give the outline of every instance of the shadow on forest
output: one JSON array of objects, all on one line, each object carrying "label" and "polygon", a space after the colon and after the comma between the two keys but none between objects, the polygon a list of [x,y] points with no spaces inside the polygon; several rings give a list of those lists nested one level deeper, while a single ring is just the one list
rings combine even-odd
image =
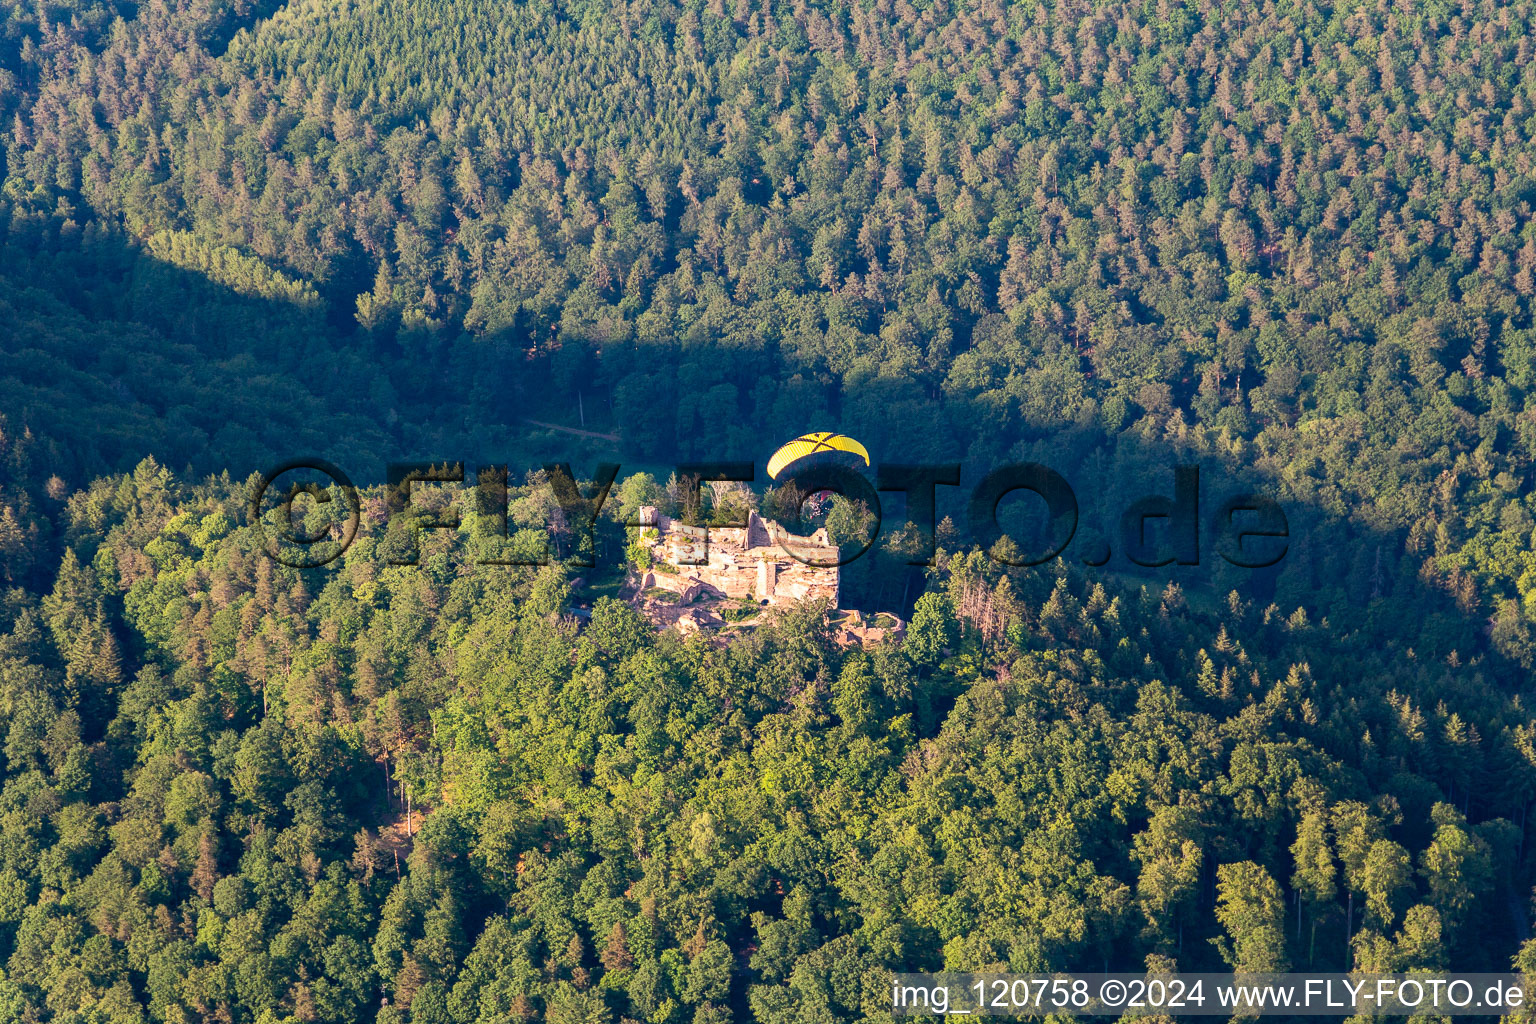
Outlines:
[{"label": "shadow on forest", "polygon": [[[961,486],[938,488],[939,514],[963,525],[970,490],[985,473],[1008,462],[1039,461],[1063,474],[1081,507],[1078,531],[1061,557],[1078,570],[1161,588],[1169,582],[1219,595],[1235,589],[1247,600],[1328,619],[1335,632],[1415,637],[1420,658],[1480,659],[1487,674],[1509,685],[1525,679],[1523,669],[1490,649],[1489,622],[1475,605],[1427,584],[1418,572],[1425,554],[1406,551],[1407,532],[1371,530],[1356,518],[1298,502],[1251,468],[1201,458],[1130,428],[1112,437],[1090,426],[986,432],[988,409],[953,399],[928,399],[928,408],[882,408],[882,423],[806,371],[781,385],[771,350],[714,353],[670,345],[607,355],[605,366],[588,352],[529,358],[528,341],[542,326],[486,338],[334,332],[334,310],[261,297],[156,259],[118,235],[22,221],[3,240],[0,280],[0,403],[12,421],[39,434],[48,468],[76,486],[103,472],[127,470],[148,454],[172,468],[244,478],[286,458],[314,454],[340,464],[358,484],[381,483],[389,460],[511,462],[514,480],[543,461],[569,460],[579,474],[600,460],[659,472],[671,459],[756,458],[760,487],[770,447],[804,429],[843,429],[864,441],[876,462],[961,462]],[[1118,549],[1119,514],[1140,496],[1173,494],[1173,467],[1193,463],[1201,470],[1200,565],[1140,569],[1117,550],[1101,570],[1081,564],[1095,533]],[[1291,526],[1289,549],[1274,569],[1230,567],[1217,553],[1207,520],[1222,498],[1249,490],[1278,498]],[[590,423],[635,439],[621,451],[606,442],[526,425],[523,419],[574,420],[561,384],[587,392]],[[672,394],[642,394],[640,408],[656,417],[654,424],[626,424],[612,397],[633,385],[629,372],[643,372],[642,388],[671,380]],[[900,526],[906,512],[900,495],[885,495],[885,530]]]},{"label": "shadow on forest", "polygon": [[17,425],[26,424],[41,438],[49,469],[76,486],[101,473],[127,469],[148,454],[175,470],[229,474],[238,479],[297,455],[319,455],[344,465],[357,481],[383,480],[386,461],[451,454],[457,458],[502,456],[496,440],[520,435],[517,394],[528,387],[521,350],[507,339],[452,345],[444,337],[382,336],[359,330],[344,335],[329,324],[330,310],[322,303],[297,304],[255,294],[266,282],[236,280],[230,285],[156,258],[118,234],[45,222],[13,222],[0,247],[0,405]]}]

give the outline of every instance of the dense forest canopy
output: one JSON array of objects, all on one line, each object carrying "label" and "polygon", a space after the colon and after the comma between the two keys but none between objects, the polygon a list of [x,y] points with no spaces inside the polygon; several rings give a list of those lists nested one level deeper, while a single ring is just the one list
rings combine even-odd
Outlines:
[{"label": "dense forest canopy", "polygon": [[[0,1017],[31,1021],[789,1022],[883,1019],[882,972],[893,969],[1505,968],[1526,949],[1536,741],[1528,673],[1536,660],[1536,336],[1536,71],[1531,2],[1476,2],[531,2],[355,0],[287,4],[0,0],[0,711]],[[423,531],[419,566],[400,566],[383,491],[365,486],[362,538],[331,567],[299,571],[269,560],[245,511],[257,469],[314,452],[376,486],[390,460],[514,464],[508,532],[527,545],[560,516],[536,465],[624,463],[599,539],[607,563],[623,561],[625,514],[666,496],[667,467],[688,459],[758,459],[807,429],[851,433],[880,461],[962,461],[968,487],[995,465],[1033,459],[1072,478],[1088,532],[1110,539],[1125,505],[1198,463],[1209,499],[1253,487],[1283,501],[1293,543],[1278,569],[1085,567],[1076,550],[1039,569],[1008,569],[945,527],[930,571],[906,567],[899,530],[846,575],[851,598],[911,618],[905,639],[867,651],[836,646],[816,608],[787,613],[726,646],[658,632],[580,568],[476,565],[499,528],[471,485],[423,487],[422,502],[458,508],[458,531]]]},{"label": "dense forest canopy", "polygon": [[[282,7],[8,5],[4,34],[17,51],[4,80],[7,329],[16,331],[3,384],[13,418],[42,435],[71,482],[131,465],[149,449],[170,465],[237,474],[312,446],[366,460],[376,479],[390,456],[538,460],[525,418],[616,433],[629,460],[758,456],[772,440],[835,424],[882,450],[990,466],[1026,454],[1065,467],[1123,455],[1128,436],[1193,460],[1225,463],[1424,559],[1458,600],[1498,619],[1507,650],[1524,660],[1534,587],[1528,478],[1536,428],[1527,414],[1536,246],[1532,229],[1530,4],[1318,4],[624,5],[376,2]],[[61,410],[102,409],[98,431]]]},{"label": "dense forest canopy", "polygon": [[[943,551],[903,642],[864,650],[831,644],[820,606],[791,608],[727,644],[657,632],[625,603],[602,596],[579,627],[566,565],[478,570],[464,550],[497,545],[500,524],[469,488],[421,494],[424,509],[460,508],[459,531],[421,531],[415,566],[400,565],[410,532],[388,528],[384,494],[366,489],[361,536],[331,571],[280,567],[243,517],[250,482],[182,483],[151,461],[71,494],[38,487],[36,521],[66,547],[50,586],[7,592],[0,644],[7,783],[0,797],[0,939],[8,956],[0,996],[20,1020],[796,1021],[886,1019],[885,970],[1141,967],[1388,970],[1505,965],[1518,947],[1528,805],[1536,788],[1536,734],[1521,696],[1498,689],[1483,659],[1433,658],[1231,595],[1208,608],[1181,589],[1106,585],[1069,570],[1006,570],[985,554]],[[617,539],[638,505],[665,499],[657,483],[637,476],[622,486],[598,536]],[[546,486],[510,491],[509,530],[540,533],[555,501]]]}]

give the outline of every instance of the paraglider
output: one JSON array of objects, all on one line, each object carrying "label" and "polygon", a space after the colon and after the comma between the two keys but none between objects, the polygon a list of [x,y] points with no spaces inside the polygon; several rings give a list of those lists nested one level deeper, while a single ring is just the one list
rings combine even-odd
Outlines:
[{"label": "paraglider", "polygon": [[858,441],[845,435],[828,432],[813,432],[798,437],[779,448],[769,460],[767,470],[769,477],[776,480],[785,470],[793,466],[797,471],[815,465],[829,464],[853,466],[861,460],[866,467],[871,463],[868,452]]},{"label": "paraglider", "polygon": [[[811,432],[798,437],[779,448],[768,461],[767,473],[774,481],[785,475],[792,478],[806,472],[832,468],[847,471],[861,463],[867,467],[870,463],[868,452],[860,442],[848,436],[831,432]],[[819,490],[807,497],[808,512],[817,517],[827,510],[833,492],[829,490]]]}]

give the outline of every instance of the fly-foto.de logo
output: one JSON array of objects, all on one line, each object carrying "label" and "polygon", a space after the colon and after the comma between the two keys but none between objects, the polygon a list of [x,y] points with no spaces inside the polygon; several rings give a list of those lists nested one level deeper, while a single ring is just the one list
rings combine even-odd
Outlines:
[{"label": "fly-foto.de logo", "polygon": [[[768,463],[768,477],[791,519],[829,507],[835,496],[859,506],[863,527],[857,541],[818,551],[814,562],[790,544],[785,553],[808,564],[845,566],[872,549],[884,526],[881,494],[898,493],[904,497],[904,520],[898,527],[917,542],[907,546],[907,565],[932,565],[937,544],[939,488],[960,488],[964,475],[961,464],[881,464],[870,468],[864,449],[825,444],[826,435],[785,459],[782,448]],[[1172,466],[1165,493],[1150,493],[1130,501],[1120,514],[1115,539],[1122,556],[1137,566],[1199,565],[1204,543],[1227,563],[1255,570],[1278,564],[1288,549],[1289,526],[1284,511],[1273,498],[1253,492],[1231,494],[1206,507],[1197,465]],[[1109,540],[1098,533],[1079,539],[1079,504],[1073,488],[1058,471],[1038,463],[1016,463],[990,469],[971,486],[964,516],[971,542],[1005,564],[1028,567],[1069,555],[1090,566],[1106,565],[1113,553]],[[339,467],[320,458],[297,458],[274,467],[259,475],[249,505],[250,521],[262,535],[266,552],[283,565],[315,569],[336,561],[357,540],[363,505],[359,490]],[[462,518],[456,504],[426,508],[415,499],[414,484],[463,484],[467,478],[464,462],[392,462],[387,469],[381,509],[386,528],[398,525],[409,531],[405,552],[389,559],[396,564],[414,564],[420,530],[459,530]],[[598,463],[587,480],[579,480],[566,462],[542,466],[562,532],[575,539],[573,563],[591,565],[595,531],[622,467],[616,463]],[[749,486],[758,480],[756,465],[746,461],[678,463],[673,480],[679,507],[700,509],[703,483]],[[478,466],[470,493],[492,532],[508,537],[509,471],[506,465]],[[1000,521],[1000,507],[1009,496],[1032,494],[1044,507],[1045,528],[1033,536],[1011,536]],[[477,559],[483,565],[546,565],[547,551],[530,555]],[[715,516],[699,527],[706,552],[709,527],[742,526]],[[622,525],[639,528],[648,525],[636,519]]]}]

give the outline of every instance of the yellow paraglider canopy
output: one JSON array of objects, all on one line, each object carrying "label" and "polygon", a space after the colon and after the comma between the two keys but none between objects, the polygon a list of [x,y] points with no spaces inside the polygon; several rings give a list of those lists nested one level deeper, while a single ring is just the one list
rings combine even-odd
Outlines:
[{"label": "yellow paraglider canopy", "polygon": [[803,435],[789,442],[776,451],[768,463],[767,470],[770,478],[776,479],[787,466],[805,457],[829,452],[846,452],[861,457],[867,467],[870,462],[868,452],[859,442],[847,436],[830,432],[816,432]]}]

